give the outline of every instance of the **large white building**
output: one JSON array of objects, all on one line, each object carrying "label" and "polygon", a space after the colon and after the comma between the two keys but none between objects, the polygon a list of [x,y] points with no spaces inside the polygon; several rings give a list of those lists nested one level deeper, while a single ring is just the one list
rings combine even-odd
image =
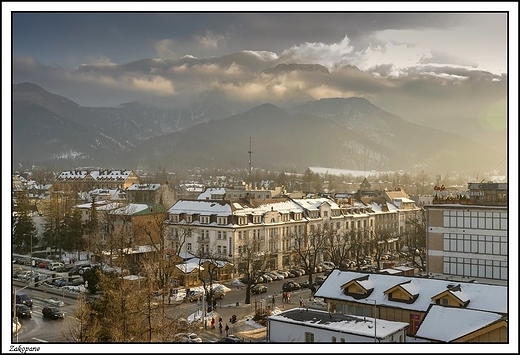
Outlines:
[{"label": "large white building", "polygon": [[[384,215],[393,216],[388,221],[392,221],[394,227],[397,227],[399,209],[394,206],[383,211],[370,204],[354,201],[350,204],[339,204],[327,197],[294,199],[287,196],[263,200],[237,200],[217,199],[179,200],[168,210],[167,235],[173,249],[180,247],[180,252],[190,252],[200,256],[207,255],[216,256],[232,263],[239,269],[242,254],[247,247],[259,255],[269,255],[268,268],[275,269],[300,265],[295,250],[297,236],[308,236],[325,230],[349,236],[345,242],[350,243],[348,238],[359,237],[371,248],[375,247],[378,230],[375,225],[376,217]],[[325,255],[319,254],[317,262],[324,260]],[[311,243],[308,239],[298,247]]]}]

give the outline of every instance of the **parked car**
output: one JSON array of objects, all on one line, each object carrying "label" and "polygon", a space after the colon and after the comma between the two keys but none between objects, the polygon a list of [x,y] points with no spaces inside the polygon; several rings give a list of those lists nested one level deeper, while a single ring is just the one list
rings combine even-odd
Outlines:
[{"label": "parked car", "polygon": [[289,276],[289,272],[285,270],[277,270],[278,273],[284,276],[284,278],[290,277]]},{"label": "parked car", "polygon": [[53,285],[58,286],[56,287],[61,287],[69,284],[68,280],[65,278],[60,278],[52,281]]},{"label": "parked car", "polygon": [[80,265],[75,265],[68,273],[69,276],[77,275],[81,275],[86,268],[91,268],[91,264],[82,264]]},{"label": "parked car", "polygon": [[32,311],[27,305],[23,304],[16,304],[16,316],[18,317],[31,318],[32,316]]},{"label": "parked car", "polygon": [[282,291],[284,292],[288,292],[301,289],[301,288],[300,284],[292,281],[287,281],[289,282],[285,282],[282,286]]},{"label": "parked car", "polygon": [[323,284],[324,280],[325,282],[326,277],[321,276],[317,276],[315,279],[315,281],[314,281],[316,285],[320,285]]},{"label": "parked car", "polygon": [[190,302],[201,300],[202,300],[203,294],[201,291],[197,290],[190,290],[186,295],[186,300]]},{"label": "parked car", "polygon": [[308,281],[301,282],[299,283],[302,289],[303,288],[309,288],[309,281],[307,280]]},{"label": "parked car", "polygon": [[21,273],[17,275],[18,278],[24,281],[29,282],[37,278],[40,280],[42,279],[42,274],[41,274],[38,272],[33,271],[29,270]]},{"label": "parked car", "polygon": [[301,271],[296,269],[293,269],[289,272],[295,276],[292,277],[298,277],[302,276],[302,275]]},{"label": "parked car", "polygon": [[238,336],[233,335],[229,335],[227,336],[222,338],[217,342],[220,343],[243,343],[244,341],[243,339],[238,337]]},{"label": "parked car", "polygon": [[24,269],[20,266],[13,266],[12,271],[12,276],[13,278],[18,276],[18,275],[24,271]]},{"label": "parked car", "polygon": [[42,309],[42,313],[44,317],[51,319],[62,319],[65,317],[65,313],[60,309],[56,307],[51,307],[47,306]]},{"label": "parked car", "polygon": [[202,343],[202,340],[197,334],[193,333],[179,333],[174,336],[175,342],[182,343]]},{"label": "parked car", "polygon": [[58,271],[58,272],[63,270],[65,265],[63,263],[59,262],[52,262],[47,264],[47,269],[48,269],[52,271]]},{"label": "parked car", "polygon": [[50,261],[45,260],[40,262],[39,261],[38,266],[40,268],[47,268],[47,267],[50,262]]},{"label": "parked car", "polygon": [[256,294],[267,293],[268,289],[267,286],[263,285],[256,285],[252,288],[251,289],[251,293]]},{"label": "parked car", "polygon": [[321,263],[322,267],[327,270],[331,270],[335,268],[336,267],[334,263],[329,261],[324,261],[322,262]]},{"label": "parked car", "polygon": [[268,283],[273,281],[273,280],[268,274],[264,274],[262,275],[263,281],[264,282]]}]

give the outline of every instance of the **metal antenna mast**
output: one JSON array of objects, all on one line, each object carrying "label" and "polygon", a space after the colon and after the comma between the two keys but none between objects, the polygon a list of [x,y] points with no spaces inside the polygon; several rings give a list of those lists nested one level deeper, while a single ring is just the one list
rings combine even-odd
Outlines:
[{"label": "metal antenna mast", "polygon": [[249,154],[248,169],[248,176],[250,177],[252,172],[251,159],[252,154],[251,141],[251,136],[250,138],[250,144],[248,154]]}]

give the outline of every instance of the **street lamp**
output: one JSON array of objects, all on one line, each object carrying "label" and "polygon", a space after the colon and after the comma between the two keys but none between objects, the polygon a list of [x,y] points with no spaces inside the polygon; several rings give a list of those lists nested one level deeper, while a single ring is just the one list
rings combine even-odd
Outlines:
[{"label": "street lamp", "polygon": [[374,299],[368,299],[368,298],[365,300],[369,301],[373,301],[374,303],[374,342],[377,342],[377,301]]}]

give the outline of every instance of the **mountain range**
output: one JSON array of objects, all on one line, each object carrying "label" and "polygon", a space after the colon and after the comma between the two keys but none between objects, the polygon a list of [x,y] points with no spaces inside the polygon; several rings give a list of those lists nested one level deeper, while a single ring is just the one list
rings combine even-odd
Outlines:
[{"label": "mountain range", "polygon": [[333,98],[310,101],[283,108],[267,103],[245,109],[237,114],[237,108],[222,100],[210,96],[197,98],[187,108],[165,109],[135,102],[123,104],[117,107],[83,107],[65,97],[53,94],[33,83],[13,84],[12,129],[12,169],[35,165],[55,169],[69,169],[88,166],[107,168],[156,170],[161,167],[170,170],[198,167],[207,168],[248,169],[250,148],[252,167],[271,170],[303,172],[308,166],[324,166],[329,168],[385,171],[394,170],[443,172],[450,171],[476,171],[489,168],[497,164],[498,153],[491,147],[448,132],[406,121],[377,107],[364,98]]}]

